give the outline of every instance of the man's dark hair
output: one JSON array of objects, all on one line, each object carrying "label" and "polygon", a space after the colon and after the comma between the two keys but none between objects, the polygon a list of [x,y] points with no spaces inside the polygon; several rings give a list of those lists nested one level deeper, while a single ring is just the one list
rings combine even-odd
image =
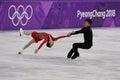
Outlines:
[{"label": "man's dark hair", "polygon": [[51,48],[50,44],[51,43],[47,42],[46,46],[50,48]]},{"label": "man's dark hair", "polygon": [[90,24],[92,24],[92,20],[91,19],[87,19],[84,21],[86,21]]}]

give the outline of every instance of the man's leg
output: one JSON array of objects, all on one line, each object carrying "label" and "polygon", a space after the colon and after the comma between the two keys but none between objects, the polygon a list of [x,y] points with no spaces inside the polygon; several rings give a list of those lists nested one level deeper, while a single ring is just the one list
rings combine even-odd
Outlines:
[{"label": "man's leg", "polygon": [[67,57],[67,58],[71,58],[71,57],[75,51],[73,47],[68,54]]},{"label": "man's leg", "polygon": [[[71,58],[74,59],[76,58],[79,57],[79,52],[78,52],[78,48],[83,48],[84,47],[84,43],[75,43],[73,44],[73,48],[70,51],[67,56],[68,58]],[[72,56],[72,55],[74,55]],[[74,54],[73,54],[74,53]]]},{"label": "man's leg", "polygon": [[24,50],[30,46],[31,44],[35,43],[35,40],[33,39],[31,40],[25,45],[21,51],[22,52],[17,53],[20,54],[22,54],[23,50]]},{"label": "man's leg", "polygon": [[77,50],[76,44],[80,44],[79,43],[75,43],[74,42],[73,47],[70,51],[67,56],[67,58],[71,58],[74,53],[74,56],[79,56],[79,54]]},{"label": "man's leg", "polygon": [[74,52],[74,53],[72,57],[71,58],[71,59],[75,59],[75,58],[79,57],[78,48],[79,44],[82,44],[80,43],[75,43],[73,44]]},{"label": "man's leg", "polygon": [[78,53],[75,52],[71,58],[72,59],[77,59],[75,58],[79,57],[79,53],[77,52]]},{"label": "man's leg", "polygon": [[79,57],[79,55],[78,48],[87,49],[88,49],[88,46],[84,43],[74,43],[73,46],[75,51],[74,52],[74,56],[73,54],[72,59],[74,59],[78,57]]}]

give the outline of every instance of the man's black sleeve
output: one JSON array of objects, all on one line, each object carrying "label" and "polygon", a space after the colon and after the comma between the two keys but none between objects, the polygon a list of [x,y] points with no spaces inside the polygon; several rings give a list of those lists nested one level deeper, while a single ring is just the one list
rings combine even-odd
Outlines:
[{"label": "man's black sleeve", "polygon": [[84,27],[83,29],[76,31],[73,33],[71,34],[73,35],[81,33],[84,33],[85,31]]}]

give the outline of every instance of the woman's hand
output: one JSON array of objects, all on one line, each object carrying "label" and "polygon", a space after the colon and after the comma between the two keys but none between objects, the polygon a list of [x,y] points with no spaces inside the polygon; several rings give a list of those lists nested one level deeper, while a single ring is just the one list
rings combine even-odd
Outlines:
[{"label": "woman's hand", "polygon": [[39,49],[35,49],[35,54],[38,53]]}]

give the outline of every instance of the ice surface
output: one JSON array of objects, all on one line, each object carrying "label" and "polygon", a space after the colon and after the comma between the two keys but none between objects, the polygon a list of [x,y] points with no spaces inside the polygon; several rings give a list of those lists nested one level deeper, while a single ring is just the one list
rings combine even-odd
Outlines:
[{"label": "ice surface", "polygon": [[[38,54],[34,54],[34,50],[37,48],[40,43],[32,45],[32,46],[25,51],[23,55],[17,55],[18,51],[32,38],[27,36],[19,37],[19,36],[17,31],[10,31],[12,32],[4,31],[6,32],[2,31],[0,33],[0,80],[120,80],[120,30],[119,28],[113,29],[115,28],[111,28],[109,29],[94,29],[94,46],[89,50],[85,50],[79,49],[79,50],[81,57],[75,60],[70,60],[66,58],[67,53],[68,53],[72,46],[73,41],[74,42],[83,42],[83,35],[78,35],[70,37],[71,38],[62,39],[56,42],[55,43],[54,47],[50,49],[45,46],[40,50]],[[72,31],[72,29],[65,30],[61,29],[63,30],[38,30],[41,31],[45,31],[50,33],[55,36],[65,34],[70,31]]]}]

